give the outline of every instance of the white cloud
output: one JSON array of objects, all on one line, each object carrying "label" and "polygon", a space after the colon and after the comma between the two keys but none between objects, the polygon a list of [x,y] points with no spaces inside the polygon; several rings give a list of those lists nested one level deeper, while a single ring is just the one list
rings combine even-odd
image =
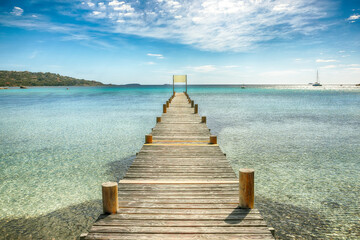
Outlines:
[{"label": "white cloud", "polygon": [[291,75],[298,74],[298,71],[294,70],[280,70],[276,71],[270,71],[261,73],[258,75],[265,77],[279,77]]},{"label": "white cloud", "polygon": [[289,8],[289,4],[279,4],[275,6],[274,7],[273,9],[274,11],[285,12],[293,9]]},{"label": "white cloud", "polygon": [[132,6],[127,4],[122,4],[124,5],[114,7],[114,10],[119,11],[130,11],[128,12],[134,11],[134,8],[130,7]]},{"label": "white cloud", "polygon": [[104,2],[99,2],[98,5],[101,10],[106,10],[106,6],[105,6]]},{"label": "white cloud", "polygon": [[107,5],[112,6],[117,6],[121,5],[125,3],[124,1],[119,2],[118,0],[114,0],[108,3],[110,4]]},{"label": "white cloud", "polygon": [[93,11],[92,14],[96,16],[101,15],[103,13],[99,11]]},{"label": "white cloud", "polygon": [[346,19],[349,21],[355,22],[353,21],[360,19],[360,14],[355,14],[353,15],[352,15],[348,18]]},{"label": "white cloud", "polygon": [[202,72],[202,73],[215,71],[216,69],[217,68],[213,65],[204,65],[202,66],[192,67],[188,67],[192,70],[196,72]]},{"label": "white cloud", "polygon": [[161,54],[158,54],[148,53],[147,56],[155,57],[159,59],[163,59],[165,57]]},{"label": "white cloud", "polygon": [[223,67],[229,69],[234,68],[238,68],[241,66],[235,65],[227,65],[229,66],[225,66]]},{"label": "white cloud", "polygon": [[[297,34],[307,34],[327,28],[316,20],[328,17],[327,9],[316,0],[295,0],[284,3],[284,0],[201,0],[197,1],[187,0],[180,1],[170,0],[162,0],[141,2],[137,0],[130,0],[122,1],[114,0],[109,2],[106,10],[100,8],[92,9],[103,13],[108,21],[103,23],[114,24],[115,28],[109,31],[120,33],[159,39],[192,46],[199,49],[214,51],[248,51],[267,41],[275,39],[290,39]],[[92,14],[88,20],[97,15]],[[332,4],[328,4],[329,9]],[[98,20],[94,17],[93,21]]]},{"label": "white cloud", "polygon": [[320,67],[324,69],[330,69],[338,67],[335,65],[327,65],[325,66]]},{"label": "white cloud", "polygon": [[348,68],[346,69],[351,70],[355,72],[360,72],[360,68]]},{"label": "white cloud", "polygon": [[24,10],[22,8],[18,7],[15,6],[12,11],[11,14],[15,16],[21,16],[23,14]]},{"label": "white cloud", "polygon": [[319,63],[326,63],[333,62],[337,62],[337,60],[331,59],[317,59],[316,62]]},{"label": "white cloud", "polygon": [[148,65],[153,65],[157,63],[151,61],[146,63]]}]

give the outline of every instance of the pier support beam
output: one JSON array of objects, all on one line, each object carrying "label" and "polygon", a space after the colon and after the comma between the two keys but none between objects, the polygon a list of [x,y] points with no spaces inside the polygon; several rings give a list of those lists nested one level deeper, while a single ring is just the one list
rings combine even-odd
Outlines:
[{"label": "pier support beam", "polygon": [[194,100],[192,100],[191,103],[191,108],[195,107],[194,106]]},{"label": "pier support beam", "polygon": [[167,109],[166,104],[163,104],[163,113],[166,113],[167,111]]},{"label": "pier support beam", "polygon": [[217,136],[215,135],[211,135],[210,138],[210,144],[217,144]]},{"label": "pier support beam", "polygon": [[194,114],[197,114],[198,112],[198,104],[195,104],[194,110]]},{"label": "pier support beam", "polygon": [[201,121],[201,122],[206,124],[206,116],[202,116]]},{"label": "pier support beam", "polygon": [[102,184],[102,192],[103,208],[103,212],[106,214],[113,214],[117,213],[118,203],[118,186],[117,182],[106,182]]},{"label": "pier support beam", "polygon": [[152,143],[152,135],[148,134],[149,135],[145,135],[145,143]]},{"label": "pier support beam", "polygon": [[161,117],[156,117],[156,123],[160,123],[161,121]]},{"label": "pier support beam", "polygon": [[240,169],[239,172],[239,207],[242,208],[250,209],[254,208],[254,169]]}]

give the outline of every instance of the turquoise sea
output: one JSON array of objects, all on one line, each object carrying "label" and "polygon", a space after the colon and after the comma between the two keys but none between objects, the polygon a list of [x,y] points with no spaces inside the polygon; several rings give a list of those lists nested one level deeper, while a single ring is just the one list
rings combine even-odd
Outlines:
[{"label": "turquoise sea", "polygon": [[[162,105],[172,94],[171,86],[142,86],[138,87],[70,87],[68,91],[63,87],[46,87],[0,90],[0,239],[74,239],[88,229],[101,212],[101,182],[119,180],[124,174],[144,142],[144,137],[155,124],[156,117],[161,115]],[[269,224],[276,229],[277,237],[281,239],[360,239],[360,88],[323,88],[316,90],[299,87],[294,89],[278,86],[247,86],[244,90],[239,86],[189,86],[188,93],[199,106],[199,114],[207,116],[208,126],[213,134],[218,135],[218,142],[236,172],[241,166],[255,168],[256,190],[256,204]]]}]

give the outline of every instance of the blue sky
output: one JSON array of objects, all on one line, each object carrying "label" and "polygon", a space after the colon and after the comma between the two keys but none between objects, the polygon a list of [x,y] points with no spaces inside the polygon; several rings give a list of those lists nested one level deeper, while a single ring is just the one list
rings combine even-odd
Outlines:
[{"label": "blue sky", "polygon": [[317,68],[322,84],[349,83],[360,83],[360,1],[302,0],[226,0],[222,1],[206,0],[198,1],[162,0],[147,1],[133,0],[87,1],[63,0],[1,0],[0,5],[0,69],[5,70],[54,72],[64,75],[116,84],[132,83],[153,84],[171,83],[172,74],[188,74],[189,83],[201,84],[304,84],[315,81]]}]

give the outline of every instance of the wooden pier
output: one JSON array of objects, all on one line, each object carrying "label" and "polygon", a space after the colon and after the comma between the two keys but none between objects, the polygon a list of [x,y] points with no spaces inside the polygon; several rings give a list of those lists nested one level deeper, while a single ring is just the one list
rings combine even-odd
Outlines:
[{"label": "wooden pier", "polygon": [[[206,124],[206,117],[201,117],[197,114],[198,106],[184,93],[175,93],[163,107],[163,115],[156,119],[157,123],[150,135],[146,136],[145,143],[127,172],[126,177],[113,187],[118,187],[118,208],[116,213],[101,216],[94,224],[88,234],[83,235],[83,239],[232,239],[274,239],[272,233],[258,210],[253,208],[239,208],[239,189],[239,180],[216,142],[216,136],[211,136]],[[103,185],[103,197],[114,195],[113,193],[104,192]],[[104,204],[104,210],[111,209],[106,200]]]}]

